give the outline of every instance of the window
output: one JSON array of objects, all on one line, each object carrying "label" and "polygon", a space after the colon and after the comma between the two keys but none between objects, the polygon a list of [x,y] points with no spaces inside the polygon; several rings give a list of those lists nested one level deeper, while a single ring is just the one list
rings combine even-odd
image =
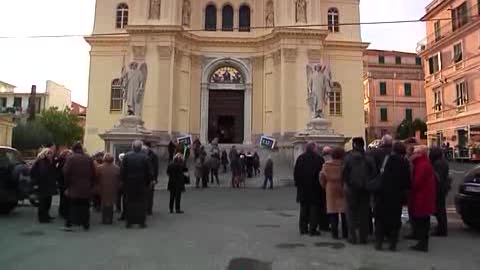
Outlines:
[{"label": "window", "polygon": [[334,82],[332,90],[329,95],[329,115],[332,116],[341,116],[342,112],[342,104],[341,87],[339,83]]},{"label": "window", "polygon": [[402,63],[402,61],[401,56],[396,56],[395,59],[396,64],[398,65]]},{"label": "window", "polygon": [[36,97],[35,103],[35,107],[36,113],[39,113],[43,110],[41,109],[45,109],[42,106],[42,98],[40,97]]},{"label": "window", "polygon": [[380,109],[380,113],[381,121],[383,122],[387,122],[388,120],[388,112],[387,108],[382,108]]},{"label": "window", "polygon": [[119,79],[115,79],[112,81],[111,88],[111,96],[110,111],[122,111],[123,107],[123,96],[121,84],[121,80]]},{"label": "window", "polygon": [[412,87],[411,83],[405,83],[404,86],[404,95],[407,96],[412,96]]},{"label": "window", "polygon": [[412,109],[406,109],[405,112],[405,120],[409,121],[413,121],[413,113]]},{"label": "window", "polygon": [[233,7],[230,5],[226,5],[223,7],[222,14],[222,31],[233,31]]},{"label": "window", "polygon": [[463,55],[462,42],[455,44],[453,48],[453,58],[455,63],[461,62],[463,59]]},{"label": "window", "polygon": [[429,58],[429,74],[433,74],[439,72],[441,69],[441,58],[440,53],[438,53],[433,56]]},{"label": "window", "polygon": [[123,29],[128,23],[128,13],[129,15],[128,5],[124,3],[120,3],[117,7],[116,14],[116,28],[119,29]]},{"label": "window", "polygon": [[20,97],[14,97],[14,101],[13,106],[15,108],[21,108],[22,106],[22,98]]},{"label": "window", "polygon": [[442,94],[441,90],[434,90],[434,106],[433,108],[435,112],[438,112],[442,110]]},{"label": "window", "polygon": [[435,41],[437,41],[441,39],[441,32],[440,21],[436,21],[434,24],[434,29]]},{"label": "window", "polygon": [[328,11],[328,30],[331,32],[339,32],[339,13],[337,8],[330,8]]},{"label": "window", "polygon": [[0,100],[0,108],[6,108],[7,100],[7,98],[3,97],[1,97]]},{"label": "window", "polygon": [[215,6],[213,5],[209,5],[206,7],[205,14],[205,30],[208,31],[216,31],[217,23],[217,10]]},{"label": "window", "polygon": [[468,13],[467,2],[465,2],[456,8],[451,10],[452,18],[452,28],[454,32],[456,30],[468,23]]},{"label": "window", "polygon": [[422,65],[422,59],[420,57],[416,57],[415,59],[416,65]]},{"label": "window", "polygon": [[245,32],[249,32],[250,30],[250,10],[249,6],[245,5],[243,5],[240,7],[239,14],[239,31]]},{"label": "window", "polygon": [[386,96],[387,94],[387,89],[386,82],[380,82],[380,95],[382,96]]},{"label": "window", "polygon": [[462,106],[468,103],[467,86],[465,81],[461,81],[456,84],[456,105],[458,106]]},{"label": "window", "polygon": [[385,62],[385,57],[383,56],[379,56],[379,62],[380,64],[384,64]]}]

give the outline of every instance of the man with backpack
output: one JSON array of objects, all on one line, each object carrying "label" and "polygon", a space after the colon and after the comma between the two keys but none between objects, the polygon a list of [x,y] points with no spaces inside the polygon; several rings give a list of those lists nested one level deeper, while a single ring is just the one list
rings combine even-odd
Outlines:
[{"label": "man with backpack", "polygon": [[345,185],[345,191],[347,206],[346,212],[349,230],[348,234],[349,238],[348,241],[353,244],[366,244],[369,228],[370,195],[367,186],[368,182],[376,176],[376,169],[375,162],[368,156],[366,154],[364,149],[365,145],[364,139],[360,137],[352,138],[352,146],[353,148],[349,155],[344,160],[343,178]]}]

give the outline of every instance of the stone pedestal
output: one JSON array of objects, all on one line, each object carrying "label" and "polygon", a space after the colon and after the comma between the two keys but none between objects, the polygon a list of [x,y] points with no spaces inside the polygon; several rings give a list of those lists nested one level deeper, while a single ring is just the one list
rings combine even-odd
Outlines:
[{"label": "stone pedestal", "polygon": [[112,153],[117,160],[119,154],[124,153],[130,151],[132,142],[135,140],[141,140],[145,142],[149,142],[152,144],[152,148],[157,148],[160,142],[160,137],[156,136],[149,130],[144,127],[144,121],[140,117],[136,116],[127,116],[121,119],[120,118],[120,123],[104,133],[99,135],[105,142],[105,151]]},{"label": "stone pedestal", "polygon": [[294,158],[293,162],[295,163],[298,156],[302,154],[305,150],[306,144],[310,142],[315,142],[321,149],[323,146],[340,147],[344,147],[346,142],[351,139],[341,134],[336,133],[331,127],[331,123],[327,119],[321,118],[314,118],[307,124],[307,128],[303,131],[296,134],[295,137],[293,155],[294,153]]}]

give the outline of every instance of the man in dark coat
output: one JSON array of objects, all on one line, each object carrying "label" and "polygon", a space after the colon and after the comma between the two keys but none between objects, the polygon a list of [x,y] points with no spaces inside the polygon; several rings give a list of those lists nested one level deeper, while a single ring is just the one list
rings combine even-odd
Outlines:
[{"label": "man in dark coat", "polygon": [[175,154],[176,147],[175,143],[171,140],[168,145],[169,161],[172,161]]},{"label": "man in dark coat", "polygon": [[435,215],[438,224],[436,229],[433,234],[435,236],[448,236],[448,224],[446,206],[446,198],[451,188],[451,179],[449,175],[449,165],[440,148],[431,148],[429,156],[437,179],[436,198],[436,211]]},{"label": "man in dark coat", "polygon": [[142,150],[142,142],[137,140],[132,143],[132,151],[126,154],[122,162],[121,173],[121,177],[126,201],[125,210],[126,227],[129,228],[134,224],[139,224],[142,228],[146,228],[146,217],[148,188],[149,188],[153,173],[150,162],[147,155]]},{"label": "man in dark coat", "polygon": [[269,156],[266,162],[264,170],[265,180],[264,179],[263,189],[266,189],[267,187],[267,183],[270,182],[269,189],[273,189],[273,161],[271,157],[272,156]]},{"label": "man in dark coat", "polygon": [[95,168],[93,160],[88,155],[84,154],[82,145],[80,143],[76,143],[72,148],[73,153],[67,160],[63,168],[66,190],[66,194],[69,199],[70,205],[70,212],[65,224],[67,231],[74,225],[82,225],[85,230],[88,230],[90,226],[90,201],[95,179]]},{"label": "man in dark coat", "polygon": [[52,196],[57,193],[57,183],[56,183],[58,174],[57,174],[53,159],[54,152],[49,148],[46,148],[41,151],[33,165],[31,171],[31,176],[33,180],[38,186],[39,203],[38,210],[38,221],[41,223],[49,223],[54,219],[50,216],[49,211],[51,207],[52,200]]},{"label": "man in dark coat", "polygon": [[398,142],[393,145],[393,149],[392,153],[388,154],[388,159],[381,163],[380,168],[384,167],[384,170],[380,172],[381,182],[379,190],[375,192],[375,227],[376,243],[375,248],[381,251],[384,239],[387,238],[389,243],[389,248],[392,252],[396,250],[401,223],[402,208],[404,203],[406,203],[407,194],[410,184],[410,167],[409,162],[406,158],[406,148],[403,143]]},{"label": "man in dark coat", "polygon": [[324,201],[322,189],[319,180],[319,174],[322,168],[324,161],[322,157],[315,152],[316,147],[316,143],[309,143],[306,147],[306,151],[297,158],[294,170],[294,181],[297,188],[297,200],[300,204],[300,217],[299,224],[300,234],[306,234],[308,233],[313,236],[321,234],[317,230],[320,207]]},{"label": "man in dark coat", "polygon": [[181,154],[176,154],[173,161],[169,165],[167,169],[167,174],[169,177],[168,185],[167,188],[170,193],[170,197],[169,206],[170,213],[173,213],[175,205],[175,211],[177,214],[181,214],[185,213],[181,209],[181,195],[185,190],[185,173],[189,170],[184,166],[183,155]]},{"label": "man in dark coat", "polygon": [[152,215],[153,211],[154,198],[155,186],[158,182],[159,166],[159,159],[157,155],[151,148],[151,143],[146,141],[144,149],[148,157],[151,164],[151,165],[153,176],[150,186],[148,190],[147,215]]},{"label": "man in dark coat", "polygon": [[367,182],[375,177],[376,173],[375,163],[370,157],[365,154],[365,143],[363,138],[358,137],[352,139],[353,150],[348,155],[345,159],[343,172],[342,172],[345,185],[345,194],[347,205],[346,212],[348,223],[349,231],[348,233],[349,237],[348,241],[353,244],[357,244],[358,239],[361,244],[366,244],[368,235],[370,214],[370,195],[367,189]]}]

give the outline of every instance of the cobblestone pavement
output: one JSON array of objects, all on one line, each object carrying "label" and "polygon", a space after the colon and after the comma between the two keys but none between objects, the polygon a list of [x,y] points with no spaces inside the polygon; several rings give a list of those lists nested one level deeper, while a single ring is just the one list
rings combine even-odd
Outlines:
[{"label": "cobblestone pavement", "polygon": [[446,238],[432,238],[429,254],[411,252],[407,249],[411,242],[401,241],[398,253],[375,251],[371,244],[366,246],[351,246],[342,241],[334,241],[325,233],[320,237],[300,236],[298,232],[298,206],[295,202],[295,189],[290,187],[271,190],[263,190],[251,188],[236,190],[225,188],[211,188],[204,190],[189,190],[184,194],[183,209],[187,212],[182,215],[167,213],[168,194],[163,191],[156,192],[155,211],[154,216],[148,220],[148,228],[127,230],[122,222],[109,226],[99,225],[99,216],[94,214],[90,232],[79,231],[70,233],[59,230],[62,224],[58,218],[54,224],[41,225],[35,222],[35,209],[28,207],[19,207],[12,215],[0,218],[0,269],[92,270],[100,269],[171,270],[240,270],[353,269],[357,270],[414,269],[425,270],[480,269],[480,259],[478,252],[480,233],[465,229],[456,215],[450,211],[450,236]]}]

